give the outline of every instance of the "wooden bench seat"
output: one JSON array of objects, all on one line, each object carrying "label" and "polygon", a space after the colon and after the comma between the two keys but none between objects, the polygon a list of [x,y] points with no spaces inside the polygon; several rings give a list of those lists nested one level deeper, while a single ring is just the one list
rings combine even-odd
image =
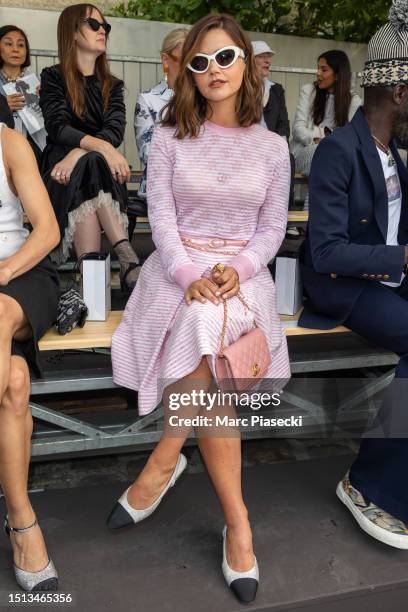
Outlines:
[{"label": "wooden bench seat", "polygon": [[[289,211],[288,216],[288,223],[307,223],[308,219],[308,211]],[[148,217],[137,217],[137,224],[148,224],[149,222]]]},{"label": "wooden bench seat", "polygon": [[[112,335],[121,321],[123,311],[111,311],[107,320],[102,322],[88,321],[83,328],[76,328],[71,332],[61,337],[53,328],[48,331],[39,343],[39,347],[41,351],[96,348],[109,348],[111,344]],[[281,316],[281,320],[287,336],[303,336],[327,333],[342,333],[350,331],[346,327],[340,326],[330,330],[315,330],[296,326],[300,315],[300,310],[295,316]]]}]

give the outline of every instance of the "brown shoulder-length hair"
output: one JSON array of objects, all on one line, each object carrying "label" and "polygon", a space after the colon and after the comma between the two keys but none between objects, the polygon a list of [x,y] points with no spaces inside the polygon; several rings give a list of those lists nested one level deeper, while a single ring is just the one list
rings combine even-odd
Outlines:
[{"label": "brown shoulder-length hair", "polygon": [[[68,6],[62,11],[58,21],[57,33],[58,45],[58,52],[60,63],[66,86],[67,93],[73,112],[79,117],[83,117],[85,110],[84,78],[77,66],[75,34],[83,24],[84,20],[90,14],[93,9],[97,10],[100,14],[102,19],[104,19],[102,13],[96,6],[86,3],[82,3]],[[106,110],[108,105],[110,92],[117,79],[111,74],[105,52],[97,58],[95,66],[95,72],[102,90],[104,109]]]},{"label": "brown shoulder-length hair", "polygon": [[[348,118],[351,101],[351,69],[350,62],[346,53],[341,50],[330,50],[318,56],[318,61],[324,58],[331,69],[333,70],[337,78],[334,84],[334,102],[335,122],[337,127],[342,127],[348,123]],[[329,95],[327,91],[318,87],[317,83],[315,83],[316,94],[313,104],[312,114],[315,125],[320,125],[324,118],[325,112],[326,102]]]},{"label": "brown shoulder-length hair", "polygon": [[[16,26],[12,25],[7,25],[0,27],[0,40],[5,36],[11,32],[18,32],[23,38],[25,42],[26,52],[25,60],[21,66],[21,68],[25,68],[30,66],[31,62],[30,55],[30,48],[28,39],[26,33],[20,28]],[[3,68],[4,61],[0,54],[0,69]]]},{"label": "brown shoulder-length hair", "polygon": [[244,31],[234,18],[226,14],[211,14],[202,18],[194,24],[187,36],[183,45],[180,63],[180,71],[175,84],[175,93],[168,105],[166,114],[162,122],[165,126],[176,127],[176,137],[182,139],[187,136],[194,137],[198,136],[202,125],[208,117],[208,104],[195,85],[193,74],[187,66],[197,51],[201,41],[207,32],[216,28],[224,29],[230,36],[234,43],[245,52],[246,62],[242,84],[236,99],[236,114],[239,125],[243,127],[247,127],[260,122],[262,114],[262,82],[257,72],[252,46],[249,39]]}]

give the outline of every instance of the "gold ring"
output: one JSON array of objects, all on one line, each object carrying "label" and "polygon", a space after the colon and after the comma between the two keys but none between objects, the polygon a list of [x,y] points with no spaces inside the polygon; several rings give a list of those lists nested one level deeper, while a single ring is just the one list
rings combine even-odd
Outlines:
[{"label": "gold ring", "polygon": [[214,265],[213,269],[214,273],[216,271],[221,273],[221,274],[223,273],[225,269],[225,265],[221,263],[218,263]]}]

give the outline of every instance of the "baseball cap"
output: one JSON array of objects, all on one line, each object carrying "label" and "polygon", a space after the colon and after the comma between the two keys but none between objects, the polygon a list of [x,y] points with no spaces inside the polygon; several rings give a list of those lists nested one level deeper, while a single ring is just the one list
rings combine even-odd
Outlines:
[{"label": "baseball cap", "polygon": [[256,56],[263,53],[270,53],[274,55],[275,53],[269,46],[266,42],[261,40],[256,40],[258,41],[252,41],[252,45],[254,53],[255,57]]}]

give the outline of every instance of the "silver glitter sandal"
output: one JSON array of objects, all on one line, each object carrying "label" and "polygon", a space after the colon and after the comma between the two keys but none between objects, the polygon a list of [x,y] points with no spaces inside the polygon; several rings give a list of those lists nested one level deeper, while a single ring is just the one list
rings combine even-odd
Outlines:
[{"label": "silver glitter sandal", "polygon": [[[20,587],[24,590],[29,592],[46,591],[57,591],[58,587],[58,575],[54,565],[51,559],[49,559],[49,563],[44,569],[37,572],[31,572],[21,569],[14,564],[14,569],[16,580]],[[37,525],[37,518],[30,526],[23,528],[19,528],[11,527],[8,522],[8,516],[6,516],[4,522],[4,529],[8,537],[10,538],[11,532],[24,533],[29,531]]]}]

